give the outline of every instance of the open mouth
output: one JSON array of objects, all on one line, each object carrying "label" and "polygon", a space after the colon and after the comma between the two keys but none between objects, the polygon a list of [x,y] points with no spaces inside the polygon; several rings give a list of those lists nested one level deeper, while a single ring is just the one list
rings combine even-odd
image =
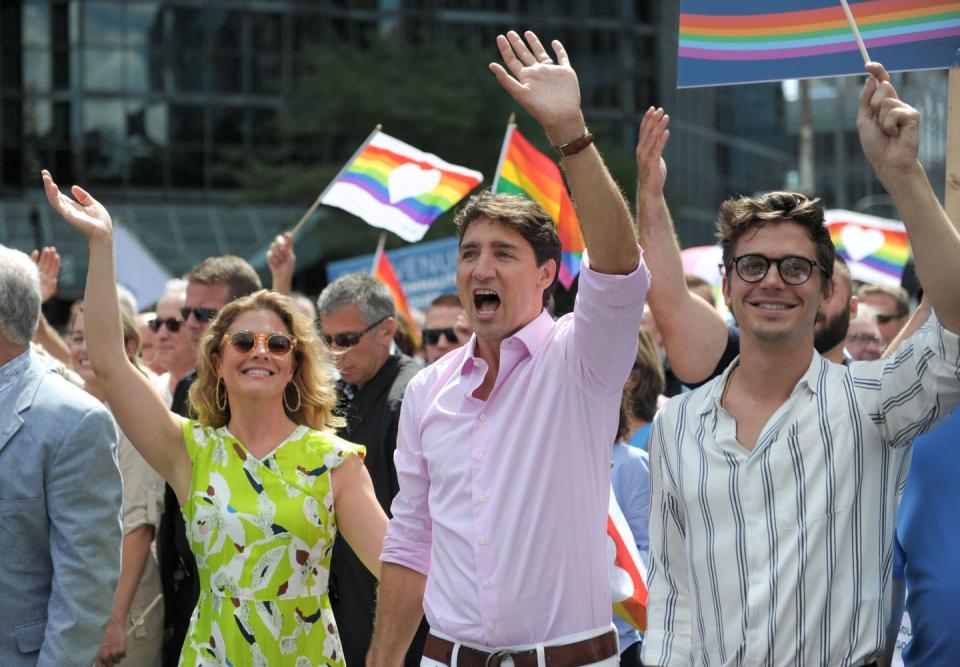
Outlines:
[{"label": "open mouth", "polygon": [[474,304],[476,311],[479,315],[491,315],[497,311],[501,303],[499,296],[495,291],[488,289],[476,289],[474,292]]},{"label": "open mouth", "polygon": [[752,302],[750,305],[761,310],[772,312],[785,311],[789,310],[795,307],[793,304],[789,304],[777,302]]}]

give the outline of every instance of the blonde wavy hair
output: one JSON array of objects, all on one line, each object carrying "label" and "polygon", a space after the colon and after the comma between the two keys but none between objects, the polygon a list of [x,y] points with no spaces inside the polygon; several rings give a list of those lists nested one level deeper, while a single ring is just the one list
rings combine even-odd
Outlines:
[{"label": "blonde wavy hair", "polygon": [[219,409],[216,401],[218,377],[213,361],[220,353],[223,336],[238,317],[244,313],[254,311],[272,311],[278,315],[297,342],[292,352],[296,366],[292,379],[301,397],[299,410],[289,411],[287,403],[296,403],[296,390],[287,385],[284,391],[284,410],[292,421],[319,431],[331,431],[344,425],[344,419],[334,413],[337,401],[333,378],[333,368],[325,346],[318,336],[313,323],[293,307],[288,297],[268,290],[260,290],[250,295],[236,299],[223,308],[205,333],[200,346],[196,380],[189,390],[189,403],[199,422],[207,426],[218,427],[226,425],[230,418],[229,401],[225,409]]}]

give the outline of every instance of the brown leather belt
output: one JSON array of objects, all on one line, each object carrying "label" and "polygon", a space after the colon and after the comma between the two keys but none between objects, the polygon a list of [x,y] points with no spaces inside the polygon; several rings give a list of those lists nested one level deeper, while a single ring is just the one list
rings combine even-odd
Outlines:
[{"label": "brown leather belt", "polygon": [[[611,631],[589,639],[562,645],[543,647],[545,662],[548,667],[579,667],[597,662],[617,655],[617,632]],[[489,652],[468,647],[461,644],[459,650],[455,667],[500,667],[504,658],[511,657],[516,667],[538,667],[536,649],[513,651],[506,649]],[[450,666],[452,659],[454,643],[430,634],[426,638],[423,656]]]}]

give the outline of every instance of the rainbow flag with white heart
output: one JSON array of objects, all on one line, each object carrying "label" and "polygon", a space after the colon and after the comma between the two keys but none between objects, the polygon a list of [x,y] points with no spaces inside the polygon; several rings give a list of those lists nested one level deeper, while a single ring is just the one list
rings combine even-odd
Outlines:
[{"label": "rainbow flag with white heart", "polygon": [[838,253],[849,265],[852,278],[872,284],[897,286],[901,284],[904,268],[910,256],[909,240],[905,226],[898,221],[840,209],[825,210],[825,222]]},{"label": "rainbow flag with white heart", "polygon": [[370,225],[393,232],[408,242],[419,241],[434,220],[457,203],[484,179],[480,172],[446,162],[435,155],[421,151],[380,131],[375,129],[318,199],[320,203],[338,207],[361,218]]}]

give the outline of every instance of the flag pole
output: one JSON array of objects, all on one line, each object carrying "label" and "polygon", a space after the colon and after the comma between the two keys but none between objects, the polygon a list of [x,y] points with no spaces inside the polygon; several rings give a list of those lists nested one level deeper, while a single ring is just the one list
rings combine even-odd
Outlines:
[{"label": "flag pole", "polygon": [[356,158],[363,152],[376,135],[382,130],[382,125],[378,123],[373,130],[345,164],[341,168],[336,175],[316,199],[307,211],[292,229],[290,233],[294,236],[317,209],[322,202],[322,199],[333,185],[353,163]]},{"label": "flag pole", "polygon": [[384,252],[385,244],[387,235],[387,231],[382,231],[380,234],[376,250],[375,251],[370,271],[371,275],[375,275],[381,257]]},{"label": "flag pole", "polygon": [[507,127],[499,156],[494,178],[491,187],[491,192],[496,193],[500,178],[502,166],[505,160],[509,144],[516,125],[516,114],[512,111],[508,119]]},{"label": "flag pole", "polygon": [[845,15],[856,40],[859,49],[865,65],[870,62],[870,58],[866,48],[862,37],[847,0],[840,0]]}]

